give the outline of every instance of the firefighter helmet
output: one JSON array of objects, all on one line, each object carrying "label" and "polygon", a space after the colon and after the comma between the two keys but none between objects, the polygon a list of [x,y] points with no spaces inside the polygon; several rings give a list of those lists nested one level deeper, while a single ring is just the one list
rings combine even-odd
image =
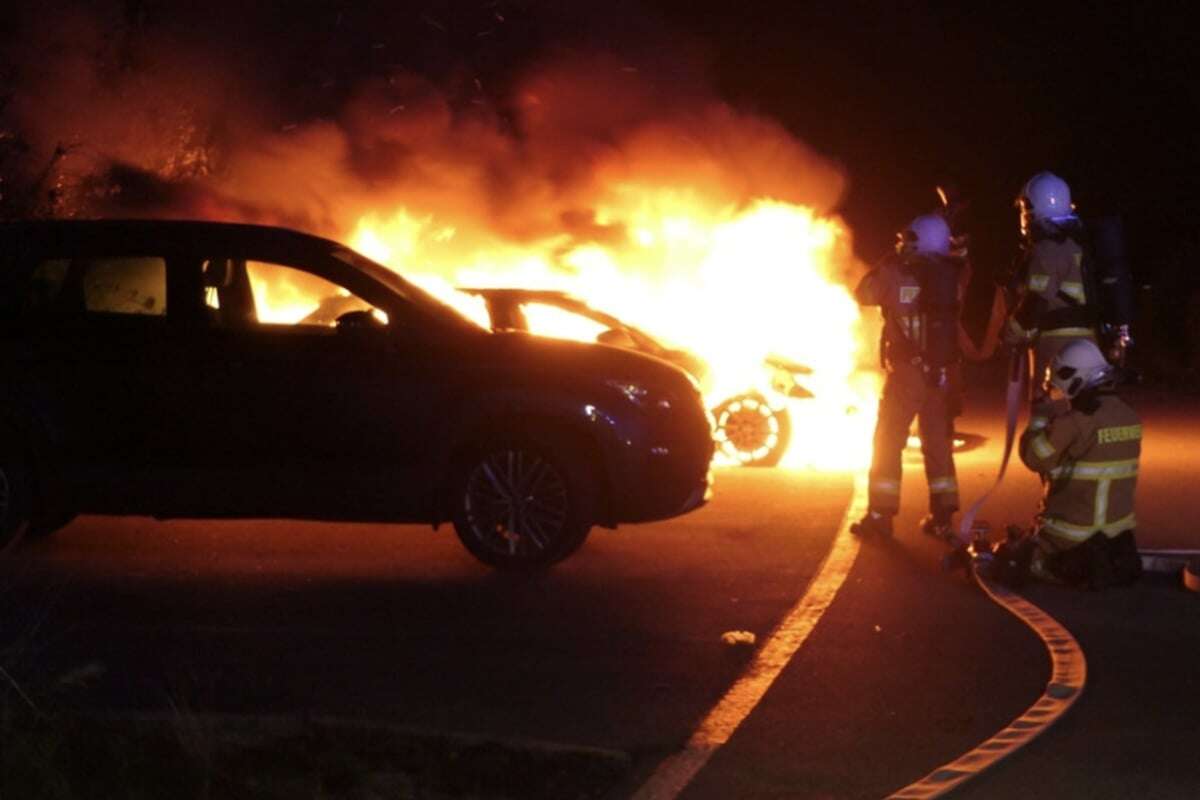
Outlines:
[{"label": "firefighter helmet", "polygon": [[1023,218],[1026,216],[1033,221],[1049,221],[1074,216],[1074,211],[1069,186],[1063,179],[1048,171],[1043,171],[1030,178],[1024,186],[1018,199]]},{"label": "firefighter helmet", "polygon": [[1069,399],[1074,398],[1085,389],[1092,388],[1112,381],[1114,377],[1112,367],[1095,343],[1087,339],[1079,339],[1068,344],[1055,356],[1049,367],[1048,381],[1054,387],[1062,391]]},{"label": "firefighter helmet", "polygon": [[898,251],[903,254],[931,255],[936,254],[945,255],[949,253],[951,245],[951,233],[948,223],[942,214],[935,213],[917,217],[902,231],[898,234]]}]

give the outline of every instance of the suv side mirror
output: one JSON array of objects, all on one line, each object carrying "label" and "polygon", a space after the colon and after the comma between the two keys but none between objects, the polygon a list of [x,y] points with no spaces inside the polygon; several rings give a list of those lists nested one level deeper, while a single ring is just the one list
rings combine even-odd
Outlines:
[{"label": "suv side mirror", "polygon": [[363,310],[347,311],[336,318],[336,326],[338,331],[381,330],[387,327],[387,323],[380,319],[373,310]]},{"label": "suv side mirror", "polygon": [[629,333],[623,329],[617,328],[613,328],[604,331],[597,335],[596,340],[599,343],[611,346],[627,349],[637,349],[637,343]]}]

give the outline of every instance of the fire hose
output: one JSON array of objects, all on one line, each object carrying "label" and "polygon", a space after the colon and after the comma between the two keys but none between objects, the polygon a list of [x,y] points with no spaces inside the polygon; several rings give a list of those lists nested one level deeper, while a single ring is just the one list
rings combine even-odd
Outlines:
[{"label": "fire hose", "polygon": [[972,338],[960,324],[959,329],[959,342],[962,353],[969,360],[974,362],[987,361],[993,356],[999,344],[1000,338],[1000,330],[1008,314],[1007,305],[1003,290],[997,287],[994,293],[990,314],[981,345],[976,346]]},{"label": "fire hose", "polygon": [[1030,360],[1030,349],[1026,347],[1017,347],[1012,351],[1006,394],[1006,423],[1004,451],[998,475],[993,485],[966,510],[961,519],[958,535],[964,545],[971,543],[976,517],[979,511],[1003,481],[1011,456],[1021,409],[1025,403],[1026,383],[1031,369]]}]

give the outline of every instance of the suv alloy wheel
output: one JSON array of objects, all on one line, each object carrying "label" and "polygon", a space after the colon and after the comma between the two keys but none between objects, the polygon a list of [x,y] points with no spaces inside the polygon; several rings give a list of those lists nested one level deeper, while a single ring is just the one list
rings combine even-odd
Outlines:
[{"label": "suv alloy wheel", "polygon": [[456,532],[466,548],[482,562],[499,568],[524,569],[544,567],[566,558],[583,544],[590,530],[594,492],[589,473],[575,458],[555,453],[550,449],[531,441],[519,439],[493,443],[479,450],[462,471],[455,497],[454,522]]}]

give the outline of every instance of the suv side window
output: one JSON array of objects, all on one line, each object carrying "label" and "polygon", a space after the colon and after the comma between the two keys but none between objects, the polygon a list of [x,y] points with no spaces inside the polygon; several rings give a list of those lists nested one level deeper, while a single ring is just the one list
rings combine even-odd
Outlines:
[{"label": "suv side window", "polygon": [[373,309],[372,305],[341,286],[304,270],[279,264],[248,260],[214,259],[202,264],[205,292],[204,302],[209,314],[223,324],[236,322],[255,324],[333,328],[342,314],[354,311],[372,311],[383,320],[382,313]]},{"label": "suv side window", "polygon": [[160,257],[117,257],[82,259],[48,259],[37,264],[28,283],[23,306],[25,313],[35,315],[64,313],[68,314],[93,313],[131,315],[164,316],[167,311],[167,269],[165,260]]},{"label": "suv side window", "polygon": [[246,269],[250,280],[259,322],[278,325],[310,325],[328,327],[335,326],[338,317],[351,311],[370,311],[373,306],[340,286],[318,276],[293,267],[256,261],[246,261]]}]

